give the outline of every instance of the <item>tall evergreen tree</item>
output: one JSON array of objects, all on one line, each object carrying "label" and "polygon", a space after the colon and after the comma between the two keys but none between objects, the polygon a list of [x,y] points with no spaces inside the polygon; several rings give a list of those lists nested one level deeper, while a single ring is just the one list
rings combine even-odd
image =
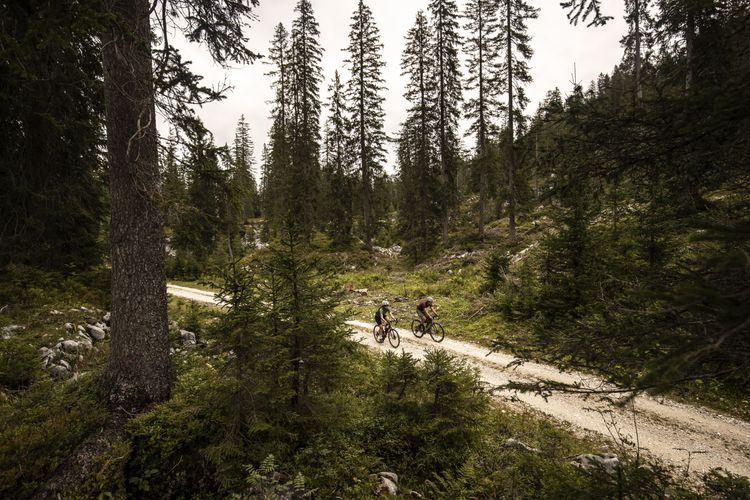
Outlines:
[{"label": "tall evergreen tree", "polygon": [[[251,63],[257,56],[246,47],[243,31],[258,1],[219,3],[207,0],[161,0],[161,9],[147,0],[111,0],[101,4],[105,22],[101,36],[111,203],[112,307],[112,335],[109,358],[103,374],[104,387],[111,405],[132,412],[168,398],[170,386],[164,255],[164,229],[158,192],[159,180],[155,104],[157,91],[168,102],[164,105],[171,111],[177,110],[183,119],[189,118],[189,104],[204,97],[208,100],[218,98],[217,94],[199,86],[199,78],[188,70],[168,42],[170,15],[186,21],[180,24],[188,40],[205,44],[216,63],[224,64],[228,61]],[[151,16],[152,10],[162,28],[163,49],[156,52],[160,57],[155,65],[153,60]]]},{"label": "tall evergreen tree", "polygon": [[503,79],[506,84],[507,95],[506,152],[506,162],[508,183],[509,240],[516,241],[516,207],[517,203],[516,168],[516,160],[514,152],[515,134],[515,126],[523,121],[523,111],[528,103],[528,99],[525,94],[523,85],[531,81],[527,60],[531,58],[533,51],[530,45],[530,37],[528,33],[527,20],[538,18],[538,9],[533,7],[524,0],[500,0],[504,24],[501,36],[501,44],[505,51],[506,58],[502,70]]},{"label": "tall evergreen tree", "polygon": [[310,0],[299,0],[295,9],[297,16],[293,22],[291,36],[292,60],[292,94],[293,118],[290,131],[291,147],[290,183],[286,184],[289,190],[289,220],[298,225],[299,235],[308,241],[315,223],[320,173],[319,157],[320,149],[320,126],[319,122],[321,106],[319,87],[322,79],[321,60],[323,50],[319,43],[319,29]]},{"label": "tall evergreen tree", "polygon": [[258,201],[257,186],[255,178],[255,172],[254,145],[249,134],[249,127],[243,114],[238,122],[232,152],[232,196],[236,211],[235,217],[241,225],[248,219],[255,216],[258,209]]},{"label": "tall evergreen tree", "polygon": [[351,107],[352,149],[359,164],[363,218],[362,232],[366,246],[372,249],[373,223],[373,180],[382,173],[385,156],[384,147],[385,135],[383,131],[384,114],[382,106],[384,99],[381,94],[384,89],[382,74],[383,63],[381,54],[382,48],[379,31],[373,19],[370,8],[360,0],[357,9],[353,14],[348,47],[350,72],[351,76],[347,86],[348,99]]},{"label": "tall evergreen tree", "polygon": [[105,251],[101,242],[101,231],[106,210],[106,174],[103,150],[104,140],[103,130],[102,71],[99,40],[100,20],[91,16],[91,4],[87,2],[3,2],[0,9],[0,161],[0,269],[11,263],[29,265],[62,272],[75,272],[99,263]]},{"label": "tall evergreen tree", "polygon": [[486,220],[486,209],[489,187],[489,170],[491,169],[490,142],[496,135],[498,128],[496,124],[500,119],[503,106],[500,100],[500,94],[504,85],[500,71],[502,57],[499,44],[500,26],[498,16],[499,0],[468,0],[464,16],[467,20],[465,28],[468,33],[464,46],[467,57],[467,67],[465,87],[472,92],[471,97],[466,99],[464,105],[466,116],[470,121],[469,133],[474,134],[476,138],[475,161],[479,171],[479,235],[484,237],[484,228]]},{"label": "tall evergreen tree", "polygon": [[292,110],[292,61],[289,35],[283,24],[279,23],[275,29],[268,58],[272,68],[267,74],[273,78],[272,86],[275,92],[271,116],[273,121],[269,135],[269,154],[264,173],[264,194],[265,204],[264,208],[268,227],[274,231],[278,228],[286,215],[290,193],[287,187],[291,168],[291,153],[290,134]]},{"label": "tall evergreen tree", "polygon": [[443,242],[447,244],[449,237],[449,219],[450,211],[457,199],[457,175],[460,151],[458,125],[462,97],[461,84],[461,73],[458,53],[461,42],[458,30],[459,24],[458,20],[459,12],[454,0],[431,0],[429,6],[433,22],[437,94],[438,140],[442,191],[441,202]]},{"label": "tall evergreen tree", "polygon": [[431,30],[424,14],[421,10],[417,15],[415,23],[406,36],[406,44],[402,57],[402,73],[408,77],[405,95],[410,104],[399,139],[398,153],[399,171],[402,187],[401,219],[403,231],[410,253],[414,259],[421,259],[429,249],[431,243],[434,239],[433,234],[437,229],[436,213],[440,215],[438,193],[432,185],[432,180],[440,174],[439,160],[435,137],[437,120],[436,106],[437,84],[435,80],[435,53]]},{"label": "tall evergreen tree", "polygon": [[329,113],[325,128],[324,185],[325,200],[321,203],[325,207],[326,217],[326,228],[328,233],[333,239],[335,246],[345,246],[351,242],[353,207],[353,181],[351,173],[351,163],[353,155],[349,148],[351,141],[349,133],[352,128],[347,116],[347,105],[343,86],[337,70],[332,83],[329,87],[330,94],[328,103]]},{"label": "tall evergreen tree", "polygon": [[163,209],[166,225],[168,229],[172,230],[179,224],[181,212],[186,200],[186,181],[184,173],[184,168],[177,154],[177,137],[172,130],[167,140],[167,144],[161,159],[161,191],[163,203]]}]

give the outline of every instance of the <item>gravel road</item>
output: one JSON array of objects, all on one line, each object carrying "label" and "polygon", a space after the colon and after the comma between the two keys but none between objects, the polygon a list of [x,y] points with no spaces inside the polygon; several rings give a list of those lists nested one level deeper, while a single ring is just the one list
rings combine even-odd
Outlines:
[{"label": "gravel road", "polygon": [[[498,397],[517,398],[514,404],[532,408],[560,421],[570,423],[576,428],[597,433],[612,439],[613,421],[622,434],[639,443],[641,449],[669,464],[684,468],[691,451],[690,471],[699,473],[718,467],[750,478],[750,423],[720,414],[704,408],[641,395],[624,408],[609,402],[577,394],[554,394],[546,400],[534,394],[514,394],[500,392]],[[494,386],[505,385],[509,380],[522,381],[551,380],[570,384],[579,382],[586,387],[599,388],[605,384],[595,377],[572,372],[561,372],[553,366],[534,363],[526,363],[513,368],[508,367],[515,357],[501,352],[489,354],[486,348],[449,338],[450,332],[442,343],[436,344],[429,338],[416,339],[407,328],[399,328],[402,344],[398,347],[421,359],[427,349],[439,347],[466,360],[479,369],[483,381]],[[373,324],[357,321],[348,321],[354,331],[354,339],[374,349],[386,350],[392,348],[387,344],[376,344],[372,334]],[[180,286],[168,285],[168,293],[188,300],[217,304],[213,293]]]}]

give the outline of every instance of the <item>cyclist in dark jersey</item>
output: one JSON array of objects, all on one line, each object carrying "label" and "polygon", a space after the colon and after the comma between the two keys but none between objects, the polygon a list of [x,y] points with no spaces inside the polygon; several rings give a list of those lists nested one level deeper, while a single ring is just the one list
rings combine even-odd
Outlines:
[{"label": "cyclist in dark jersey", "polygon": [[391,312],[390,308],[390,304],[388,300],[384,300],[381,305],[378,309],[375,314],[375,321],[379,328],[380,332],[381,340],[384,336],[384,321],[392,321],[396,319]]},{"label": "cyclist in dark jersey", "polygon": [[433,317],[436,313],[433,307],[434,301],[432,297],[428,296],[422,301],[416,307],[419,318],[423,326],[429,324],[433,319]]}]

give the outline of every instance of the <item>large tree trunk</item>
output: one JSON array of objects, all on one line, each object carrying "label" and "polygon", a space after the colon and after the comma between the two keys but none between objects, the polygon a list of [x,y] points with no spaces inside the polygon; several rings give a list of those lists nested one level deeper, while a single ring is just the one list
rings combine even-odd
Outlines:
[{"label": "large tree trunk", "polygon": [[170,393],[163,222],[160,205],[155,116],[148,0],[106,0],[106,10],[114,16],[109,27],[102,35],[108,155],[110,172],[111,208],[112,313],[110,354],[103,376],[103,385],[114,408],[122,408],[130,412],[137,411],[152,403],[166,400]]},{"label": "large tree trunk", "polygon": [[693,6],[688,6],[686,16],[685,40],[686,48],[686,67],[685,86],[686,90],[690,90],[693,86],[694,74],[694,55],[695,33],[695,12]]},{"label": "large tree trunk", "polygon": [[641,10],[639,0],[635,0],[635,6],[634,4],[635,14],[635,67],[636,89],[638,103],[639,105],[643,98],[641,71],[641,35],[640,24]]}]

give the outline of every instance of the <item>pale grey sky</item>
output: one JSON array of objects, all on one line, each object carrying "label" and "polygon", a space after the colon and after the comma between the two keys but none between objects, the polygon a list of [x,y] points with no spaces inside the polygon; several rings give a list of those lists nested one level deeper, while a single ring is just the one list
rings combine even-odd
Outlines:
[{"label": "pale grey sky", "polygon": [[[586,85],[600,73],[610,72],[621,59],[622,51],[619,42],[626,30],[623,14],[623,0],[603,0],[603,11],[615,18],[604,27],[587,29],[584,25],[570,26],[558,0],[531,0],[532,5],[540,8],[539,18],[529,22],[534,54],[530,64],[533,81],[527,89],[531,102],[527,112],[532,114],[545,93],[557,86],[565,93],[570,87],[575,62],[578,81]],[[272,99],[271,78],[264,75],[270,67],[261,60],[254,64],[227,70],[215,65],[203,47],[174,39],[185,59],[193,61],[193,69],[204,76],[206,83],[217,84],[227,80],[233,87],[225,100],[207,105],[198,111],[218,145],[231,144],[238,119],[243,113],[249,124],[255,147],[256,166],[264,143],[268,140],[270,105],[266,102]],[[402,95],[406,79],[401,76],[400,62],[406,34],[419,10],[427,10],[428,0],[366,0],[380,29],[383,48],[385,90],[385,132],[394,137],[405,116],[407,104]],[[328,86],[337,68],[344,81],[349,77],[344,64],[351,16],[359,0],[311,0],[320,28],[320,42],[324,50],[322,65],[324,81],[321,86],[321,99],[325,104],[328,94]],[[261,0],[256,13],[259,19],[248,33],[250,47],[257,52],[266,53],[276,25],[281,21],[290,31],[296,0]],[[389,147],[387,171],[392,174],[395,168],[393,148]],[[462,13],[466,0],[457,0]],[[321,126],[326,112],[324,108]]]}]

